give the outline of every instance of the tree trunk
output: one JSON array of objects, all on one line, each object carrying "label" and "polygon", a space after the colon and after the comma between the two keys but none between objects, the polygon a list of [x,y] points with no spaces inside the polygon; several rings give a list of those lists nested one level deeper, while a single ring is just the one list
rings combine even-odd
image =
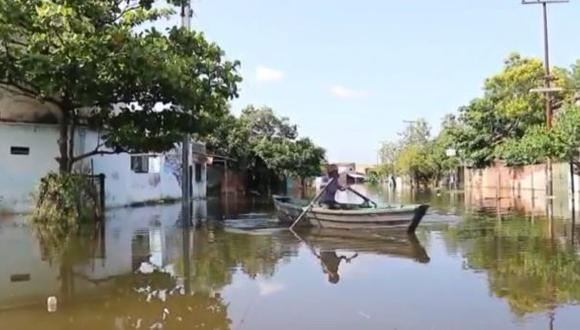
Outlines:
[{"label": "tree trunk", "polygon": [[70,173],[69,144],[69,128],[68,126],[70,118],[70,114],[68,110],[62,108],[62,116],[61,120],[59,124],[59,137],[58,142],[60,155],[58,159],[59,165],[59,173]]},{"label": "tree trunk", "polygon": [[301,177],[301,198],[305,198],[306,194],[305,179],[304,177]]},{"label": "tree trunk", "polygon": [[72,167],[74,162],[74,144],[76,125],[76,119],[77,121],[76,113],[74,110],[70,119],[69,140],[68,149],[68,168],[69,172],[72,171]]}]

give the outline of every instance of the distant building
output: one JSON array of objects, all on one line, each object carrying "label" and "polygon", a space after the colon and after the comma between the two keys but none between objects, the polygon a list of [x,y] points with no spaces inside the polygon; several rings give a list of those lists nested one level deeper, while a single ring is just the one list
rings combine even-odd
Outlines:
[{"label": "distant building", "polygon": [[357,173],[361,173],[367,175],[372,171],[377,169],[377,164],[357,164],[359,163],[355,164],[355,170]]},{"label": "distant building", "polygon": [[[32,195],[41,178],[50,172],[58,172],[58,164],[55,158],[59,155],[58,143],[59,133],[58,121],[59,113],[53,109],[35,100],[14,95],[0,87],[0,213],[25,213],[32,209]],[[118,207],[164,199],[177,199],[181,197],[181,151],[179,147],[161,154],[130,154],[124,153],[108,155],[98,155],[87,158],[75,164],[75,171],[93,175],[104,174],[105,206],[110,207]],[[193,198],[206,198],[206,168],[205,145],[193,142],[190,154],[191,160],[190,172],[192,179],[190,190]],[[94,149],[101,141],[100,132],[79,125],[76,130],[74,137],[75,154],[81,154]]]},{"label": "distant building", "polygon": [[[357,164],[353,162],[337,162],[339,163],[333,163],[337,168],[340,175],[346,176],[346,182],[349,184],[357,184],[365,182],[367,178],[366,177],[367,173],[357,171]],[[318,190],[321,186],[321,179],[317,179],[315,182],[315,186]]]},{"label": "distant building", "polygon": [[345,173],[354,172],[356,169],[356,163],[352,162],[354,163],[334,163],[334,165],[336,165],[339,173]]}]

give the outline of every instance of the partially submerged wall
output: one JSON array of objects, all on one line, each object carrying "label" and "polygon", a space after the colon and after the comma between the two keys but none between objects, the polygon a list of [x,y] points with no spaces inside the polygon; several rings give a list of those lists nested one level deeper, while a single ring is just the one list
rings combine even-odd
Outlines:
[{"label": "partially submerged wall", "polygon": [[[509,167],[499,161],[490,166],[482,169],[465,168],[465,180],[466,198],[470,198],[465,202],[469,205],[481,208],[498,208],[505,211],[512,210],[519,210],[527,213],[542,214],[546,212],[546,169],[545,164]],[[554,163],[552,167],[553,177],[553,190],[554,216],[567,216],[571,207],[569,203],[571,193],[569,163]],[[575,176],[576,188],[576,200],[578,200],[578,176]]]},{"label": "partially submerged wall", "polygon": [[[32,207],[32,195],[40,179],[49,172],[58,170],[58,165],[55,159],[59,154],[57,142],[59,135],[57,125],[14,123],[0,122],[0,212],[11,213],[21,213],[30,211]],[[167,199],[176,199],[181,197],[181,151],[176,149],[162,155],[131,155],[126,153],[110,155],[99,155],[88,158],[81,163],[75,165],[75,170],[88,174],[105,174],[105,202],[107,207],[115,207]],[[203,157],[193,157],[192,170],[192,198],[206,198],[206,167]],[[78,127],[75,140],[75,153],[79,154],[92,150],[98,144],[99,136],[97,132]]]}]

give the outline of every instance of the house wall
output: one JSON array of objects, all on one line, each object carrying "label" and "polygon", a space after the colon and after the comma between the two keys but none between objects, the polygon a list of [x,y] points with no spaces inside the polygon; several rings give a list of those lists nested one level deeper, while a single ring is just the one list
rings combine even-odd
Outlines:
[{"label": "house wall", "polygon": [[[53,125],[35,124],[0,123],[0,212],[16,213],[23,212],[29,209],[32,201],[31,194],[35,189],[40,179],[49,172],[58,170],[58,165],[55,158],[58,154],[58,131]],[[29,147],[29,155],[12,155],[11,146]]]},{"label": "house wall", "polygon": [[356,170],[356,164],[354,163],[336,163],[335,166],[336,164],[339,173],[351,172]]},{"label": "house wall", "polygon": [[[41,178],[49,172],[59,170],[55,158],[59,154],[57,142],[59,135],[57,125],[13,123],[0,122],[0,212],[11,213],[21,213],[30,211],[32,204],[32,194]],[[75,170],[88,173],[105,175],[105,195],[107,207],[116,207],[164,199],[176,199],[181,197],[181,152],[177,149],[161,155],[150,155],[149,173],[136,173],[131,168],[131,155],[126,153],[111,155],[99,155],[91,157],[76,165]],[[99,134],[95,131],[78,128],[75,140],[75,154],[80,154],[94,149],[99,141]],[[201,181],[196,182],[195,169],[192,170],[192,197],[197,199],[206,197],[206,167],[204,158],[194,156],[192,161],[201,164]],[[29,147],[29,155],[11,155],[11,146]],[[203,145],[195,144],[197,148],[203,148]]]},{"label": "house wall", "polygon": [[12,92],[11,89],[4,85],[0,84],[0,121],[22,122],[37,123],[56,123],[62,116],[60,111],[57,107],[50,103],[43,103],[33,98],[32,98]]}]

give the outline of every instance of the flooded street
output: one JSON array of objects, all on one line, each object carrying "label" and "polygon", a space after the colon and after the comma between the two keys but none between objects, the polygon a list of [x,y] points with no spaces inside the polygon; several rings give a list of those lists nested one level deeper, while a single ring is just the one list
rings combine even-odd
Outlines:
[{"label": "flooded street", "polygon": [[[181,206],[177,204],[110,210],[103,226],[84,230],[81,237],[63,237],[60,233],[31,227],[24,216],[2,217],[0,221],[0,329],[28,330],[79,329],[353,329],[580,329],[580,250],[571,220],[561,219],[550,222],[535,213],[519,215],[512,209],[495,208],[472,196],[444,193],[440,195],[392,196],[381,190],[370,194],[381,200],[428,201],[432,206],[414,237],[396,231],[362,232],[309,229],[294,233],[274,225],[269,202],[224,203],[214,200],[194,203],[194,217],[202,220],[193,228],[183,228],[180,218]],[[47,312],[47,297],[57,298],[54,312]]]}]

